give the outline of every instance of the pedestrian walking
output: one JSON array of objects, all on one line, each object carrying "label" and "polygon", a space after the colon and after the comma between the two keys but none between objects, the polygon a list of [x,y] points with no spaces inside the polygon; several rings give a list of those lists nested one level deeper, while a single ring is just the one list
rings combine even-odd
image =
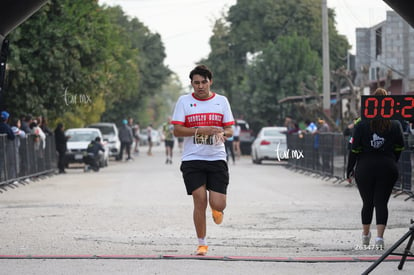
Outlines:
[{"label": "pedestrian walking", "polygon": [[117,160],[122,161],[123,159],[123,152],[125,149],[127,156],[127,161],[132,160],[131,153],[131,146],[133,142],[133,136],[131,127],[129,127],[128,122],[125,118],[122,122],[122,126],[118,128],[118,136],[121,142],[121,146],[119,155],[118,156]]},{"label": "pedestrian walking", "polygon": [[169,117],[167,123],[166,121],[163,125],[163,135],[165,144],[166,160],[165,164],[172,164],[173,151],[174,145],[174,135],[173,130],[174,132],[174,127],[171,123],[171,117]]},{"label": "pedestrian walking", "polygon": [[233,149],[234,153],[237,157],[239,159],[241,155],[240,140],[241,127],[237,122],[237,120],[235,120],[235,124],[233,134]]},{"label": "pedestrian walking", "polygon": [[153,132],[152,124],[150,124],[147,128],[147,133],[148,149],[147,154],[148,156],[152,156],[152,152],[153,142],[152,138]]},{"label": "pedestrian walking", "polygon": [[[347,167],[347,176],[349,183],[354,175],[363,204],[361,214],[362,226],[363,230],[362,237],[362,245],[366,246],[370,245],[371,234],[370,227],[372,221],[374,208],[375,208],[376,218],[377,236],[375,240],[375,247],[378,249],[384,249],[384,241],[383,237],[388,218],[388,202],[392,192],[394,185],[398,178],[399,173],[397,163],[401,153],[404,148],[404,142],[402,128],[400,122],[395,120],[377,119],[379,120],[363,120],[355,125],[351,142],[352,144]],[[379,88],[374,93],[375,96],[387,96],[388,93],[383,89]]]},{"label": "pedestrian walking", "polygon": [[205,65],[198,65],[189,74],[194,92],[180,97],[177,101],[171,122],[174,126],[174,135],[178,137],[184,137],[181,169],[187,193],[192,196],[194,205],[193,219],[198,240],[197,255],[206,255],[208,250],[206,235],[206,210],[209,203],[211,208],[213,219],[216,224],[221,224],[223,219],[223,212],[226,206],[227,187],[229,183],[229,175],[224,141],[233,134],[232,127],[234,120],[228,100],[225,96],[217,94],[210,90],[213,80],[212,72]]}]

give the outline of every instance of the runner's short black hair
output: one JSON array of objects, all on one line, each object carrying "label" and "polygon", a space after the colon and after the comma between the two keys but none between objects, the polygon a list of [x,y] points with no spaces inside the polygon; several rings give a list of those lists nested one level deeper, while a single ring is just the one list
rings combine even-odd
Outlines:
[{"label": "runner's short black hair", "polygon": [[197,74],[202,76],[206,79],[212,80],[213,76],[213,75],[211,71],[207,66],[203,65],[198,65],[191,71],[189,76],[191,80],[193,80],[193,76]]}]

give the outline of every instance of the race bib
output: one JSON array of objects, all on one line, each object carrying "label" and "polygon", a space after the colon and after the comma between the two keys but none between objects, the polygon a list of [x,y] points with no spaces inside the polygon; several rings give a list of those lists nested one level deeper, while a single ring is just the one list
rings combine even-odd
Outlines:
[{"label": "race bib", "polygon": [[212,135],[207,135],[197,134],[197,135],[193,137],[193,143],[196,144],[201,145],[199,144],[206,145],[213,145],[214,143],[214,136]]}]

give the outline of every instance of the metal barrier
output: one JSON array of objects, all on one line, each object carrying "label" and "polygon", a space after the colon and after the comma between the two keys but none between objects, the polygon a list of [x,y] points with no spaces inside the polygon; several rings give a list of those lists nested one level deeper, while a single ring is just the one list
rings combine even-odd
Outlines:
[{"label": "metal barrier", "polygon": [[57,165],[57,161],[55,140],[53,135],[46,136],[45,144],[41,141],[36,141],[33,135],[27,135],[26,138],[22,138],[16,137],[16,139],[12,141],[7,139],[6,135],[0,134],[0,185],[6,184],[28,178],[41,175],[55,172]]},{"label": "metal barrier", "polygon": [[394,187],[398,192],[393,196],[396,197],[405,194],[410,196],[404,200],[407,200],[414,197],[414,193],[412,171],[412,164],[414,160],[414,152],[410,146],[409,139],[412,137],[406,134],[405,139],[405,146],[406,150],[404,150],[401,154],[399,162],[399,166],[400,176]]},{"label": "metal barrier", "polygon": [[[289,158],[288,165],[292,168],[302,170],[318,174],[324,177],[332,177],[341,180],[345,180],[349,149],[349,140],[340,133],[321,133],[316,135],[306,134],[293,134],[287,135],[287,140],[289,151],[299,151],[303,152],[303,158]],[[400,174],[399,179],[396,183],[394,188],[397,192],[394,197],[404,194],[410,196],[404,200],[407,200],[414,197],[412,165],[414,162],[414,153],[408,144],[409,136],[405,136],[406,142],[406,148],[402,153],[398,164]]]},{"label": "metal barrier", "polygon": [[340,178],[344,178],[345,173],[345,169],[344,165],[347,152],[346,149],[343,135],[336,133],[323,133],[316,135],[307,134],[303,135],[299,134],[295,134],[287,135],[287,140],[289,151],[303,151],[303,158],[289,159],[288,163],[291,167],[311,172],[317,173],[323,176]]}]

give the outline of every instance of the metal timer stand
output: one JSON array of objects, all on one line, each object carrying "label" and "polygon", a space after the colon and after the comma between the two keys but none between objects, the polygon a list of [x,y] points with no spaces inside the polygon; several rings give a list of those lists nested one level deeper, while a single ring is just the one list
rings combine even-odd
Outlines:
[{"label": "metal timer stand", "polygon": [[[402,256],[402,257],[398,266],[398,270],[402,270],[404,264],[408,256],[414,258],[414,256],[410,250],[414,239],[414,221],[412,218],[411,221],[411,226],[409,227],[409,231],[404,235],[391,247],[377,260],[365,271],[361,274],[364,275],[368,274],[372,271],[386,258],[390,255],[393,255]],[[394,250],[398,248],[408,237],[410,239],[409,240],[406,247],[404,251],[404,253],[394,253]]]}]

